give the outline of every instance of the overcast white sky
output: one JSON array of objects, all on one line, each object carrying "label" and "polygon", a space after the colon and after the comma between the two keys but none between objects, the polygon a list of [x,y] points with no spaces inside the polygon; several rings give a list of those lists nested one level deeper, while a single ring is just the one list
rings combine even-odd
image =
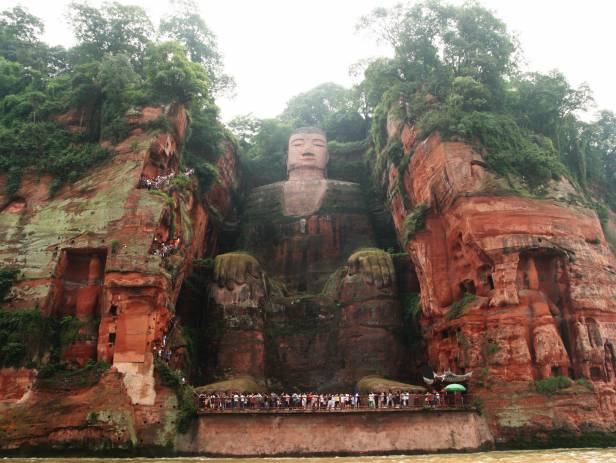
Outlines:
[{"label": "overcast white sky", "polygon": [[[223,121],[239,114],[252,113],[258,117],[272,117],[281,113],[289,98],[324,82],[334,82],[350,87],[349,67],[358,60],[386,54],[388,49],[377,46],[374,39],[355,34],[354,27],[359,17],[377,6],[391,6],[397,0],[197,0],[203,17],[211,30],[217,35],[220,50],[224,55],[227,72],[236,78],[237,90],[234,100],[219,99]],[[609,0],[482,0],[484,5],[494,11],[519,37],[529,70],[548,71],[555,68],[562,70],[574,86],[586,81],[594,92],[597,108],[616,110],[616,67],[614,31],[616,18],[616,1]],[[45,40],[51,44],[71,45],[73,39],[64,18],[69,0],[0,0],[2,9],[20,4],[44,20],[46,27]],[[156,22],[171,9],[167,0],[122,0],[122,3],[142,5]],[[99,5],[101,0],[92,0],[90,4]]]}]

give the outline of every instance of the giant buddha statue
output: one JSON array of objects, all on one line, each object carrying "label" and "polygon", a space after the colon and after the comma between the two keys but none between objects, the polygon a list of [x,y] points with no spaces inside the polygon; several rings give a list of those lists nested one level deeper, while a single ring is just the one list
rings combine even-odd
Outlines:
[{"label": "giant buddha statue", "polygon": [[256,188],[248,194],[241,221],[240,251],[218,255],[215,262],[215,282],[209,287],[214,309],[209,318],[217,322],[216,354],[210,362],[219,379],[245,375],[271,379],[279,384],[307,388],[349,386],[365,375],[398,376],[403,359],[403,349],[396,333],[401,328],[401,308],[397,298],[396,277],[391,256],[376,247],[370,219],[360,185],[356,183],[327,179],[328,150],[325,134],[317,128],[302,128],[293,132],[289,140],[287,164],[288,180]]}]

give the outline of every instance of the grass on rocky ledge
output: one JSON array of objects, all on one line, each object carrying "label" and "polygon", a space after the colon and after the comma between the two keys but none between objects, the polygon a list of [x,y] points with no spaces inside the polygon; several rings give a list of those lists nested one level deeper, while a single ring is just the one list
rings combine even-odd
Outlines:
[{"label": "grass on rocky ledge", "polygon": [[445,320],[450,321],[456,319],[464,315],[466,309],[469,304],[477,299],[477,296],[471,293],[467,293],[460,299],[452,304],[449,309],[445,315]]},{"label": "grass on rocky ledge", "polygon": [[542,394],[550,396],[562,389],[566,389],[572,386],[573,382],[570,378],[563,376],[554,376],[535,381],[534,384],[536,391]]}]

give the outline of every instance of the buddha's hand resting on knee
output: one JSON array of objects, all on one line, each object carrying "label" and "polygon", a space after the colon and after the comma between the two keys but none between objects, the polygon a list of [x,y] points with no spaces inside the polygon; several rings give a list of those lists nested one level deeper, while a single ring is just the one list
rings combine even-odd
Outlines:
[{"label": "buddha's hand resting on knee", "polygon": [[392,286],[395,280],[395,273],[392,259],[390,254],[380,249],[372,248],[367,248],[358,250],[350,256],[347,262],[347,271],[348,275],[360,274],[367,284],[374,285],[378,288],[384,288]]},{"label": "buddha's hand resting on knee", "polygon": [[250,254],[238,252],[233,252],[219,255],[215,258],[214,277],[220,287],[225,286],[229,289],[233,289],[234,284],[243,284],[247,282],[249,277],[260,279],[262,274],[261,268],[259,262]]}]

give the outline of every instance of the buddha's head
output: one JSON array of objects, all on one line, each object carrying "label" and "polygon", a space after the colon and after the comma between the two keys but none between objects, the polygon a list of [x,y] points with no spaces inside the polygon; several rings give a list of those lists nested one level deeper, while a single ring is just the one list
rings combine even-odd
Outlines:
[{"label": "buddha's head", "polygon": [[327,140],[323,131],[314,127],[305,127],[294,130],[289,139],[287,165],[287,170],[290,180],[325,178],[326,167],[329,159],[327,147]]}]

